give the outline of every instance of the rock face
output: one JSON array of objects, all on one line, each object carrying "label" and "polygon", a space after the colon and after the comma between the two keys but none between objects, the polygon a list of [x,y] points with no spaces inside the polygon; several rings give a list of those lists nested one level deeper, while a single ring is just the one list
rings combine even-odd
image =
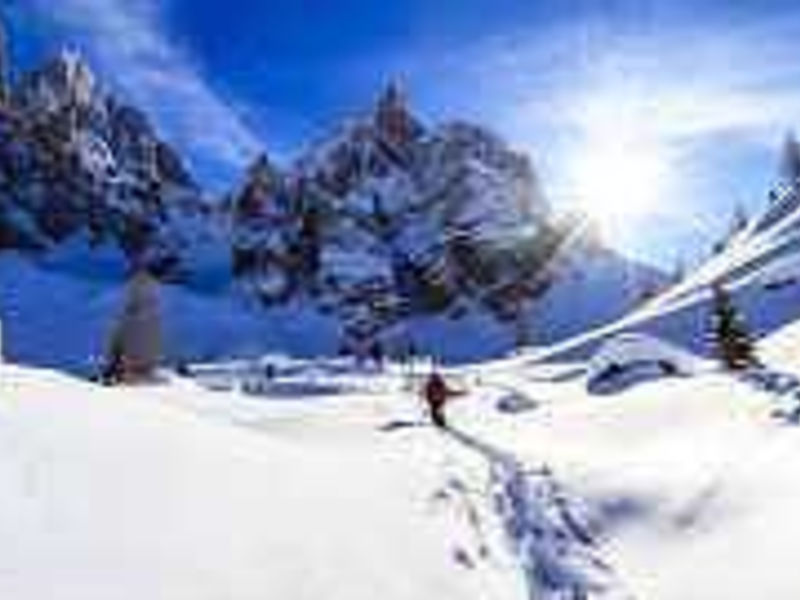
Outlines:
[{"label": "rock face", "polygon": [[[578,220],[556,217],[543,197],[531,162],[486,129],[462,121],[430,126],[412,112],[399,85],[388,85],[370,111],[341,125],[329,135],[308,147],[293,163],[279,168],[265,155],[252,162],[241,182],[223,201],[211,202],[204,196],[176,152],[154,131],[145,115],[106,92],[78,53],[64,52],[38,69],[19,77],[0,106],[0,248],[26,252],[67,269],[100,272],[108,266],[98,257],[115,256],[117,272],[140,268],[208,294],[242,294],[255,302],[266,317],[277,310],[325,319],[339,333],[333,346],[349,351],[379,344],[399,353],[414,345],[421,351],[462,358],[492,355],[518,344],[551,339],[620,314],[660,277],[615,255],[582,231]],[[585,318],[559,319],[553,315],[570,312],[570,296],[580,296],[585,280],[615,293],[600,292]],[[623,279],[631,289],[617,293]]]},{"label": "rock face", "polygon": [[159,273],[166,273],[176,268],[179,261],[174,233],[170,231],[170,212],[200,204],[199,192],[177,154],[155,134],[144,115],[102,91],[89,68],[77,53],[65,52],[40,68],[23,76],[0,111],[0,189],[2,193],[0,216],[0,247],[45,251],[74,237],[82,237],[92,246],[110,245],[118,248],[129,261],[142,264]]},{"label": "rock face", "polygon": [[410,338],[408,323],[414,319],[434,317],[455,323],[488,320],[506,332],[506,346],[530,342],[532,327],[533,305],[559,283],[561,272],[579,256],[598,253],[608,258],[604,266],[630,274],[631,294],[625,301],[613,300],[619,312],[633,304],[636,295],[657,282],[657,275],[613,255],[581,229],[578,220],[557,219],[541,193],[530,159],[508,148],[498,137],[480,127],[459,121],[429,128],[411,113],[400,90],[393,84],[380,96],[373,111],[344,124],[331,135],[310,147],[293,165],[280,172],[263,157],[250,168],[241,187],[234,195],[234,274],[247,290],[269,307],[304,300],[341,319],[343,346],[354,347],[377,338],[397,347],[399,332]]}]

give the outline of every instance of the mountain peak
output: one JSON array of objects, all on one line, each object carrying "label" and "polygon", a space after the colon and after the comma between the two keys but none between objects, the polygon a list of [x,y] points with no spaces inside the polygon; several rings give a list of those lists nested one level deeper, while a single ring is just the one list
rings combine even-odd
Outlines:
[{"label": "mountain peak", "polygon": [[383,109],[390,109],[397,108],[404,109],[407,103],[407,97],[403,88],[399,81],[392,79],[387,82],[378,98],[377,106],[379,112]]},{"label": "mountain peak", "polygon": [[26,74],[15,91],[16,104],[24,109],[49,113],[57,112],[66,107],[90,107],[97,97],[97,87],[95,75],[88,63],[78,51],[68,48],[64,48],[41,67]]},{"label": "mountain peak", "polygon": [[280,178],[278,171],[271,161],[266,153],[261,153],[252,161],[246,172],[246,181],[250,184],[269,191],[274,191]]},{"label": "mountain peak", "polygon": [[408,143],[418,137],[422,130],[422,126],[409,109],[407,97],[399,83],[393,80],[388,83],[380,95],[377,102],[374,119],[374,124],[380,135],[384,140],[394,145],[401,146]]}]

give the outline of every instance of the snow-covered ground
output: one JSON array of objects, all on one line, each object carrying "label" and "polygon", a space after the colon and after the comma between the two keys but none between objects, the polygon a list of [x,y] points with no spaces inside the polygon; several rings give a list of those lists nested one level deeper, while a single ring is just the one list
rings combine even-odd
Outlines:
[{"label": "snow-covered ground", "polygon": [[376,429],[387,419],[387,409],[366,395],[288,404],[246,402],[182,385],[126,390],[103,390],[59,375],[5,366],[0,374],[0,597],[17,599],[92,598],[444,598],[513,597],[513,571],[468,569],[458,561],[461,539],[472,539],[467,520],[448,508],[440,495],[450,450],[431,430],[403,439]]},{"label": "snow-covered ground", "polygon": [[[800,579],[793,562],[800,551],[800,523],[795,514],[800,501],[800,432],[789,417],[798,404],[800,329],[793,325],[762,343],[763,370],[738,378],[705,367],[690,375],[656,378],[601,396],[588,391],[585,363],[532,366],[521,359],[456,369],[447,376],[469,392],[449,406],[450,431],[437,431],[428,424],[404,369],[360,372],[334,360],[316,365],[274,359],[275,379],[241,394],[241,364],[201,368],[197,382],[176,379],[159,386],[119,389],[100,388],[59,374],[8,365],[0,368],[0,597],[27,600],[58,598],[542,598],[752,599],[797,597]],[[231,389],[219,391],[228,372]]]}]

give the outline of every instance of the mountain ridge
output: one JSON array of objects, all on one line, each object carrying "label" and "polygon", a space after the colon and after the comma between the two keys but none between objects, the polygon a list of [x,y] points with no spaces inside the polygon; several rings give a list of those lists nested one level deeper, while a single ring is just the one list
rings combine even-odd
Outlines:
[{"label": "mountain ridge", "polygon": [[[142,112],[103,89],[88,64],[75,52],[65,52],[15,81],[0,111],[0,246],[32,257],[37,264],[79,275],[119,280],[132,269],[144,268],[190,292],[242,299],[242,310],[314,312],[337,332],[326,346],[328,351],[362,353],[377,344],[393,354],[414,351],[460,360],[496,355],[521,345],[550,341],[622,314],[665,280],[659,272],[621,257],[597,239],[578,217],[557,214],[546,199],[529,156],[512,150],[489,129],[460,120],[430,125],[413,113],[403,91],[393,82],[382,91],[372,109],[342,124],[285,165],[275,165],[265,153],[250,165],[239,184],[217,202],[197,184],[179,152],[166,143]],[[567,305],[588,292],[597,297],[579,316]]]}]

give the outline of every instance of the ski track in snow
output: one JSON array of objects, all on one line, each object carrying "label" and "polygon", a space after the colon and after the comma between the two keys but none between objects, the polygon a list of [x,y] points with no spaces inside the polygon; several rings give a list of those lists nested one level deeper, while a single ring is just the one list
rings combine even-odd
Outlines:
[{"label": "ski track in snow", "polygon": [[579,514],[576,500],[570,497],[548,467],[528,468],[513,455],[500,449],[457,428],[448,427],[445,432],[459,444],[479,454],[486,460],[489,471],[490,501],[510,547],[522,572],[528,597],[532,600],[580,600],[592,598],[629,599],[612,568],[600,557],[600,548],[588,520]]},{"label": "ski track in snow", "polygon": [[[479,456],[486,469],[485,490],[476,491],[474,477],[465,474],[464,458],[455,456],[444,446],[441,457],[459,474],[443,474],[443,486],[432,496],[436,500],[451,500],[450,510],[464,516],[473,541],[455,545],[452,558],[464,568],[475,570],[479,560],[493,560],[490,528],[497,527],[511,554],[512,563],[521,573],[526,596],[532,600],[630,599],[614,570],[601,556],[601,546],[586,510],[581,512],[579,499],[570,496],[548,466],[530,467],[508,452],[457,427],[451,426],[442,431],[447,440],[456,442],[460,448]],[[433,426],[418,418],[398,418],[376,428],[385,433],[411,431],[428,435]],[[250,393],[269,396],[279,382],[273,381],[265,386],[251,386]],[[384,386],[365,385],[362,380],[361,391],[382,394],[392,387],[387,380]],[[296,373],[289,378],[294,386],[308,384],[309,373]],[[528,396],[514,387],[503,386],[504,391],[520,397]],[[234,425],[252,426],[248,419],[230,419]],[[466,548],[474,546],[474,553]]]}]

